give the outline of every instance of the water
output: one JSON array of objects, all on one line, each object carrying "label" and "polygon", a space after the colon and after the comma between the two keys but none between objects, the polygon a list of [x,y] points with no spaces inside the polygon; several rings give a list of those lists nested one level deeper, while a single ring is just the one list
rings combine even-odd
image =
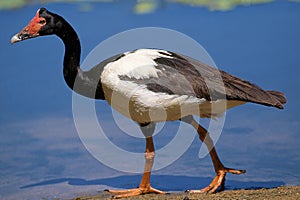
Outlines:
[{"label": "water", "polygon": [[[298,114],[300,107],[298,99],[300,95],[299,63],[300,47],[300,4],[282,1],[273,3],[249,7],[241,7],[229,12],[211,12],[203,8],[183,6],[176,4],[169,4],[152,13],[144,15],[136,15],[131,12],[132,5],[127,3],[118,3],[94,4],[91,12],[79,12],[77,4],[48,4],[44,6],[50,10],[61,14],[72,24],[79,34],[83,48],[82,55],[83,60],[98,43],[119,32],[138,27],[153,26],[169,28],[179,31],[193,38],[206,48],[219,68],[255,83],[266,89],[275,89],[285,93],[288,101],[283,111],[266,107],[249,104],[231,110],[227,113],[225,127],[216,148],[226,166],[247,169],[247,174],[239,176],[228,175],[227,188],[246,188],[275,187],[281,185],[300,185],[300,176],[298,170],[300,166],[299,146],[300,138],[299,134],[300,122]],[[96,160],[88,153],[78,137],[72,117],[72,94],[64,82],[62,74],[63,44],[53,36],[30,40],[11,46],[9,42],[11,36],[21,30],[34,15],[39,6],[34,5],[11,11],[0,11],[1,26],[0,43],[1,68],[2,74],[0,83],[1,97],[0,132],[1,136],[0,147],[0,199],[14,199],[69,198],[79,194],[93,194],[105,188],[129,188],[138,186],[140,175],[119,172],[105,166]],[[188,151],[178,160],[166,168],[155,172],[152,181],[153,186],[163,190],[181,191],[203,187],[215,176],[209,156],[199,160],[198,155],[200,143],[196,138]],[[112,134],[109,138],[126,150],[144,152],[144,140],[126,136],[112,123],[110,109],[105,102],[96,102],[100,124],[107,124]],[[157,148],[162,148],[173,136],[179,123],[170,123],[155,139]]]}]

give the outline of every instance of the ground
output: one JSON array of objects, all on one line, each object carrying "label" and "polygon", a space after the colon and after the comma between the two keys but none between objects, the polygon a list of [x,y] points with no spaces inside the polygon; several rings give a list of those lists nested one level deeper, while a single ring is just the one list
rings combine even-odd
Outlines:
[{"label": "ground", "polygon": [[[204,200],[229,200],[233,199],[237,200],[242,199],[240,200],[257,199],[262,199],[283,200],[281,199],[290,200],[295,200],[300,199],[300,186],[284,186],[276,188],[269,189],[247,190],[229,190],[221,192],[214,194],[197,194],[177,193],[173,193],[165,195],[159,195],[149,194],[136,197],[130,197],[125,200],[153,200],[157,199],[162,200],[195,200],[199,199]],[[107,200],[112,199],[112,195],[108,193],[104,192],[96,196],[86,197],[78,197],[72,200]]]}]

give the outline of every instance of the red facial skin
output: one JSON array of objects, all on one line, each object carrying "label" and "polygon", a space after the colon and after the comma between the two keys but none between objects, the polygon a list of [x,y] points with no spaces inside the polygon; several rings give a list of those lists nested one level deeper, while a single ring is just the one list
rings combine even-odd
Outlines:
[{"label": "red facial skin", "polygon": [[39,35],[38,33],[42,26],[43,26],[47,23],[46,22],[45,18],[41,17],[39,17],[39,12],[37,12],[37,14],[35,16],[29,23],[21,32],[21,33],[25,33],[29,34],[33,36],[37,36]]},{"label": "red facial skin", "polygon": [[39,32],[41,29],[46,23],[46,19],[42,17],[39,16],[39,9],[34,17],[26,27],[22,29],[22,31],[15,35],[11,38],[11,44],[22,41],[28,39],[32,38],[37,37],[40,35]]}]

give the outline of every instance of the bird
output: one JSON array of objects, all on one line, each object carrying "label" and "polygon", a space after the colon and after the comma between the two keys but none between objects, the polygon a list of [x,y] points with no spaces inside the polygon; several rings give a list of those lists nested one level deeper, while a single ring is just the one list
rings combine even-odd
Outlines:
[{"label": "bird", "polygon": [[66,83],[70,89],[81,95],[92,99],[105,100],[116,110],[137,123],[145,137],[145,163],[143,175],[138,188],[119,190],[107,190],[117,198],[130,197],[149,193],[164,194],[166,192],[153,188],[150,182],[151,170],[154,162],[155,152],[153,137],[155,127],[158,122],[179,120],[192,126],[198,134],[200,139],[209,150],[209,154],[216,174],[211,183],[205,188],[187,191],[191,193],[214,193],[224,188],[226,173],[243,174],[247,171],[225,167],[218,155],[212,139],[208,131],[196,120],[195,116],[202,118],[215,118],[223,115],[226,110],[249,102],[282,109],[287,101],[285,95],[281,92],[270,90],[264,90],[260,87],[247,81],[210,66],[188,56],[166,50],[149,48],[150,49],[137,49],[116,55],[101,62],[87,71],[83,71],[80,67],[81,44],[78,35],[72,26],[63,17],[44,8],[39,8],[30,23],[10,39],[12,44],[25,40],[41,36],[56,35],[62,40],[65,48],[63,63],[63,75]]}]

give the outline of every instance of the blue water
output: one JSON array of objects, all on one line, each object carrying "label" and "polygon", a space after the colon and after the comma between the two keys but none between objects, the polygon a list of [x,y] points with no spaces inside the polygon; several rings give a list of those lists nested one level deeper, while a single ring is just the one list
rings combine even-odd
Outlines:
[{"label": "blue water", "polygon": [[[251,104],[244,105],[227,112],[226,121],[221,137],[217,144],[217,150],[225,165],[247,170],[247,174],[239,176],[227,175],[227,189],[242,188],[275,187],[281,185],[300,185],[299,169],[300,165],[300,119],[298,113],[300,109],[300,78],[300,4],[278,0],[275,3],[246,7],[241,7],[229,12],[211,12],[203,8],[169,4],[152,13],[144,15],[136,15],[131,12],[133,4],[121,2],[117,3],[93,4],[93,9],[89,12],[79,12],[78,4],[46,4],[45,7],[64,16],[76,28],[82,43],[82,60],[100,42],[117,33],[133,28],[150,26],[163,27],[179,31],[198,41],[210,54],[219,68],[255,83],[266,89],[275,89],[285,93],[288,101],[283,111]],[[107,187],[120,188],[136,187],[139,181],[140,175],[123,173],[105,166],[92,157],[81,142],[75,129],[72,113],[72,93],[67,87],[62,76],[63,44],[53,36],[29,40],[12,46],[9,42],[10,38],[28,23],[40,6],[28,6],[18,10],[0,11],[1,30],[0,35],[1,76],[0,85],[1,94],[0,135],[0,199],[14,199],[69,198],[81,194],[93,194]],[[200,143],[196,138],[188,151],[173,164],[153,173],[153,186],[163,190],[176,191],[204,187],[214,176],[213,168],[209,157],[198,159]],[[111,124],[114,142],[126,149],[143,152],[144,140],[123,136],[119,129]],[[109,106],[104,102],[97,102],[97,111],[101,123],[112,124]],[[172,130],[176,129],[177,123],[171,123],[156,138],[156,145],[160,147],[173,136]]]}]

